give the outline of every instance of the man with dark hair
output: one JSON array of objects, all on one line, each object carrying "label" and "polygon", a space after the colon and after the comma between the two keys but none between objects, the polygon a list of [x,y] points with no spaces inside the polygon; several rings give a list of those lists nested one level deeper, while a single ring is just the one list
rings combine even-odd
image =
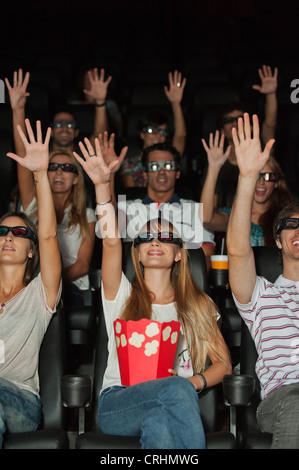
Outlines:
[{"label": "man with dark hair", "polygon": [[214,253],[215,249],[214,234],[203,228],[201,213],[201,204],[192,200],[182,199],[175,191],[175,184],[180,175],[180,170],[181,160],[179,152],[172,146],[164,143],[157,143],[145,149],[142,156],[143,171],[147,182],[147,191],[144,198],[127,201],[119,195],[118,209],[119,213],[119,228],[121,236],[128,240],[134,239],[139,230],[144,226],[147,221],[159,217],[169,220],[178,230],[189,249],[196,248],[201,246],[205,253],[207,261],[207,265],[210,266],[210,256]]},{"label": "man with dark hair", "polygon": [[256,115],[253,116],[253,136],[248,113],[238,120],[238,136],[235,128],[232,132],[238,166],[240,171],[237,190],[228,224],[227,237],[227,250],[229,258],[229,276],[230,286],[239,312],[246,324],[254,341],[258,355],[256,371],[261,387],[261,401],[257,410],[258,423],[263,432],[273,433],[272,448],[299,448],[299,285],[299,202],[291,203],[278,214],[274,223],[274,236],[283,261],[283,274],[273,283],[262,277],[257,276],[254,255],[250,242],[251,210],[256,183],[260,173],[267,162],[274,142],[274,138],[267,142],[263,153],[261,148],[258,119]]},{"label": "man with dark hair", "polygon": [[[169,87],[164,87],[165,94],[170,104],[173,122],[173,134],[171,140],[172,145],[176,147],[182,157],[184,153],[186,141],[186,127],[184,115],[181,103],[183,98],[183,94],[186,83],[186,78],[183,78],[181,72],[175,71],[172,75],[171,71],[168,75],[169,81]],[[138,136],[141,141],[141,150],[156,143],[163,143],[169,141],[170,133],[168,116],[156,110],[152,110],[145,114],[140,120],[137,127]],[[141,163],[141,151],[134,155],[129,155],[124,162],[120,171],[123,188],[132,187],[144,187],[145,185],[143,169]]]}]

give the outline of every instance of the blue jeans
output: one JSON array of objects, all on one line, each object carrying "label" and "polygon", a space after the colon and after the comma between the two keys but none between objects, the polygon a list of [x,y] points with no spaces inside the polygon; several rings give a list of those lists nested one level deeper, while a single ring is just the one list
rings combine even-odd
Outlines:
[{"label": "blue jeans", "polygon": [[181,377],[169,377],[140,383],[129,387],[116,386],[105,389],[100,395],[98,413],[100,430],[105,434],[109,434],[129,436],[140,436],[141,449],[205,449],[205,436],[200,414],[197,392],[191,382]]},{"label": "blue jeans", "polygon": [[0,449],[2,446],[4,432],[17,432],[15,433],[31,431],[35,430],[39,426],[41,415],[41,407],[39,398],[34,394],[28,391],[19,388],[9,381],[8,381],[0,377]]},{"label": "blue jeans", "polygon": [[296,384],[283,385],[271,391],[259,405],[257,411],[257,419],[262,431],[273,434],[272,445],[271,449],[299,449],[299,383],[294,383]]}]

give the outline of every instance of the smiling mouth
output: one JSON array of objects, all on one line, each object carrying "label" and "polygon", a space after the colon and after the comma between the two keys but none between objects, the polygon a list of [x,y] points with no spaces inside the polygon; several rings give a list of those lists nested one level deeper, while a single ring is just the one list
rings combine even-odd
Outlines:
[{"label": "smiling mouth", "polygon": [[4,246],[2,250],[3,251],[15,251],[13,247],[9,246]]},{"label": "smiling mouth", "polygon": [[149,250],[148,253],[148,255],[152,256],[153,255],[163,255],[163,252],[160,250]]}]

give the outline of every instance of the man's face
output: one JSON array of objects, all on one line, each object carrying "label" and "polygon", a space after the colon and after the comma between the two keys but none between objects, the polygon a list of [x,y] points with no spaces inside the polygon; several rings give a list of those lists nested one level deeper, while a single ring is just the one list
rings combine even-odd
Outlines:
[{"label": "man's face", "polygon": [[58,113],[54,116],[53,123],[52,135],[54,147],[59,148],[57,147],[64,148],[68,148],[73,149],[74,141],[78,134],[78,130],[75,126],[74,118],[71,113],[64,112],[60,112],[62,113]]},{"label": "man's face", "polygon": [[[158,171],[150,172],[145,173],[148,183],[148,187],[153,191],[158,192],[162,192],[164,193],[169,191],[174,190],[176,179],[178,179],[180,175],[180,170],[168,170],[161,167]],[[148,163],[157,162],[165,162],[169,161],[174,162],[174,157],[170,152],[166,151],[155,150],[150,152],[148,156]]]},{"label": "man's face", "polygon": [[239,110],[234,110],[225,114],[223,117],[222,130],[227,140],[230,142],[232,141],[232,129],[234,128],[238,129],[238,118],[243,116],[243,111]]},{"label": "man's face", "polygon": [[[292,229],[283,229],[280,233],[280,237],[276,241],[278,248],[282,250],[284,265],[286,260],[299,260],[299,227]],[[296,213],[289,217],[292,218],[299,218],[299,213]]]}]

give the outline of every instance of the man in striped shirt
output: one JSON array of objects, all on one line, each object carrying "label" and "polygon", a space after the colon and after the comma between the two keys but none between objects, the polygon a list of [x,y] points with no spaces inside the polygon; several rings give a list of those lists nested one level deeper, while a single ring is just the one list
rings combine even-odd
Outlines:
[{"label": "man in striped shirt", "polygon": [[273,228],[277,246],[281,253],[283,264],[283,274],[273,283],[256,275],[254,255],[250,243],[251,208],[256,182],[269,157],[275,139],[269,140],[262,153],[259,137],[259,125],[257,116],[253,116],[252,128],[248,114],[238,121],[238,133],[233,129],[233,138],[240,173],[237,190],[232,209],[227,232],[227,247],[229,258],[229,274],[230,284],[237,308],[248,327],[254,340],[258,355],[256,366],[256,372],[260,382],[262,400],[257,411],[257,419],[262,430],[273,434],[272,448],[299,448],[299,202],[291,203],[277,215]]}]

